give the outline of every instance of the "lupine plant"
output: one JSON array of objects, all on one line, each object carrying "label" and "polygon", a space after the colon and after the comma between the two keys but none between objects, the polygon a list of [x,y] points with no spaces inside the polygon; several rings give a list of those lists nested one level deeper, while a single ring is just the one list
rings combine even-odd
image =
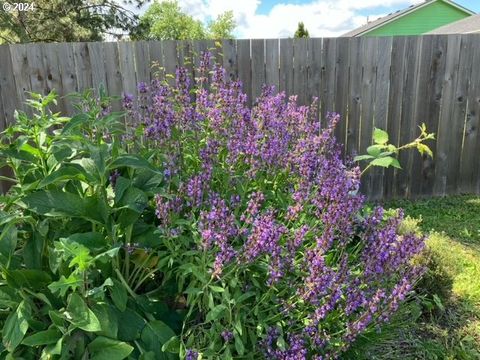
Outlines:
[{"label": "lupine plant", "polygon": [[12,358],[111,359],[332,359],[340,357],[364,333],[375,331],[388,321],[408,295],[423,270],[413,262],[424,247],[424,237],[401,230],[402,212],[387,215],[381,207],[365,210],[365,198],[359,191],[361,170],[353,160],[342,160],[340,147],[333,134],[340,115],[327,114],[328,127],[322,128],[315,104],[299,107],[294,96],[289,98],[267,86],[251,109],[239,81],[226,80],[226,72],[205,53],[195,74],[178,67],[174,82],[156,80],[138,85],[138,97],[126,94],[122,97],[127,121],[118,113],[111,112],[108,97],[85,94],[79,106],[79,114],[70,119],[48,112],[48,103],[56,101],[53,94],[30,101],[37,111],[33,119],[18,113],[17,123],[6,131],[0,152],[1,160],[14,170],[13,186],[5,199],[2,211],[0,308],[3,314],[2,354]]}]

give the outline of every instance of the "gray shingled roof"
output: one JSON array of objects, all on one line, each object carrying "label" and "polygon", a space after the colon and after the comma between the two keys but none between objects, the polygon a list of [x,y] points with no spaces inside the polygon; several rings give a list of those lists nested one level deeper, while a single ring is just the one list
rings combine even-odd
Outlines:
[{"label": "gray shingled roof", "polygon": [[476,33],[480,33],[480,14],[475,15],[466,18],[443,26],[433,30],[426,34],[461,34]]},{"label": "gray shingled roof", "polygon": [[[416,5],[412,5],[406,9],[400,10],[383,17],[379,18],[351,31],[340,36],[344,37],[354,37],[369,31],[381,25],[405,14],[413,11],[420,7],[424,6],[427,3],[436,1],[438,0],[425,0],[425,1]],[[446,2],[463,9],[468,12],[470,12],[469,10],[449,0],[443,0]]]}]

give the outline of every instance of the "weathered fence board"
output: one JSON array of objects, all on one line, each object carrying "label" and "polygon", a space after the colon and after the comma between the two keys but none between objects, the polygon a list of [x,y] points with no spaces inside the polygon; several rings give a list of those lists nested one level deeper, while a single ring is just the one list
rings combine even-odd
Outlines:
[{"label": "weathered fence board", "polygon": [[[260,95],[263,84],[273,85],[288,96],[296,95],[299,104],[310,104],[313,97],[319,98],[317,107],[324,127],[326,112],[333,111],[341,113],[342,119],[335,132],[346,154],[364,153],[372,141],[373,127],[387,129],[392,143],[399,145],[410,141],[419,135],[418,126],[425,122],[429,131],[437,133],[437,140],[431,143],[435,158],[419,155],[412,151],[403,152],[398,157],[403,169],[373,170],[362,179],[362,191],[372,200],[396,197],[414,197],[463,193],[480,192],[480,163],[477,159],[480,148],[480,35],[425,35],[427,36],[340,38],[227,40],[123,42],[1,45],[0,50],[0,130],[12,121],[15,109],[31,112],[25,104],[29,91],[45,94],[54,88],[60,96],[56,109],[68,115],[75,111],[71,100],[64,95],[103,85],[109,95],[137,94],[137,82],[148,82],[155,78],[173,82],[176,68],[183,65],[194,79],[197,75],[201,52],[208,51],[212,52],[212,60],[224,65],[228,79],[241,81],[250,105]],[[120,100],[111,104],[114,110],[121,109]]]}]

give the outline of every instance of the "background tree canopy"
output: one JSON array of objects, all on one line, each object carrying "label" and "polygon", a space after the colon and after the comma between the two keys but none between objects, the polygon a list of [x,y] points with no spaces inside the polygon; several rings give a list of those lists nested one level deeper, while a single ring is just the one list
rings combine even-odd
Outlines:
[{"label": "background tree canopy", "polygon": [[[115,37],[133,31],[138,25],[138,16],[123,6],[120,1],[110,0],[35,0],[34,9],[27,11],[0,11],[0,43],[50,42],[97,41],[104,40],[106,36],[110,35]],[[123,4],[133,4],[140,6],[147,0],[132,0],[123,2]],[[4,4],[5,0],[0,0],[0,6]]]},{"label": "background tree canopy", "polygon": [[307,38],[309,37],[309,33],[305,26],[303,22],[299,22],[298,25],[298,27],[294,35],[295,38]]},{"label": "background tree canopy", "polygon": [[232,11],[228,11],[218,16],[215,20],[211,21],[205,26],[202,22],[183,12],[177,1],[169,1],[160,2],[156,1],[150,6],[143,16],[140,17],[140,24],[132,34],[132,39],[149,39],[162,40],[169,39],[174,40],[197,39],[226,39],[233,38],[233,31],[236,25]]}]

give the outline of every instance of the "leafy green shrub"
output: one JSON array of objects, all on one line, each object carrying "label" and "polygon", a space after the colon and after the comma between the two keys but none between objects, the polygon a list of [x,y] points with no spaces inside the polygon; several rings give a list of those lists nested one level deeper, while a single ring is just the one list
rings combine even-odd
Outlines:
[{"label": "leafy green shrub", "polygon": [[294,97],[288,99],[266,87],[253,109],[248,108],[239,82],[225,80],[225,71],[216,65],[211,72],[207,53],[197,71],[199,88],[192,89],[186,69],[178,69],[174,86],[154,80],[151,85],[139,84],[139,100],[125,94],[123,101],[131,126],[125,128],[122,114],[109,111],[109,99],[102,94],[99,99],[86,92],[77,115],[70,119],[48,112],[48,105],[56,100],[54,94],[29,101],[36,111],[33,119],[20,112],[16,124],[6,131],[0,150],[0,157],[16,174],[0,218],[2,228],[0,306],[4,315],[2,334],[3,353],[15,358],[116,359],[225,358],[320,359],[337,357],[353,344],[358,336],[387,322],[410,291],[421,270],[411,260],[424,248],[424,239],[410,231],[398,232],[403,215],[385,216],[382,207],[369,212],[363,211],[364,197],[358,192],[360,171],[351,161],[344,163],[333,134],[339,115],[328,114],[329,126],[323,130],[313,107],[298,106]]}]

